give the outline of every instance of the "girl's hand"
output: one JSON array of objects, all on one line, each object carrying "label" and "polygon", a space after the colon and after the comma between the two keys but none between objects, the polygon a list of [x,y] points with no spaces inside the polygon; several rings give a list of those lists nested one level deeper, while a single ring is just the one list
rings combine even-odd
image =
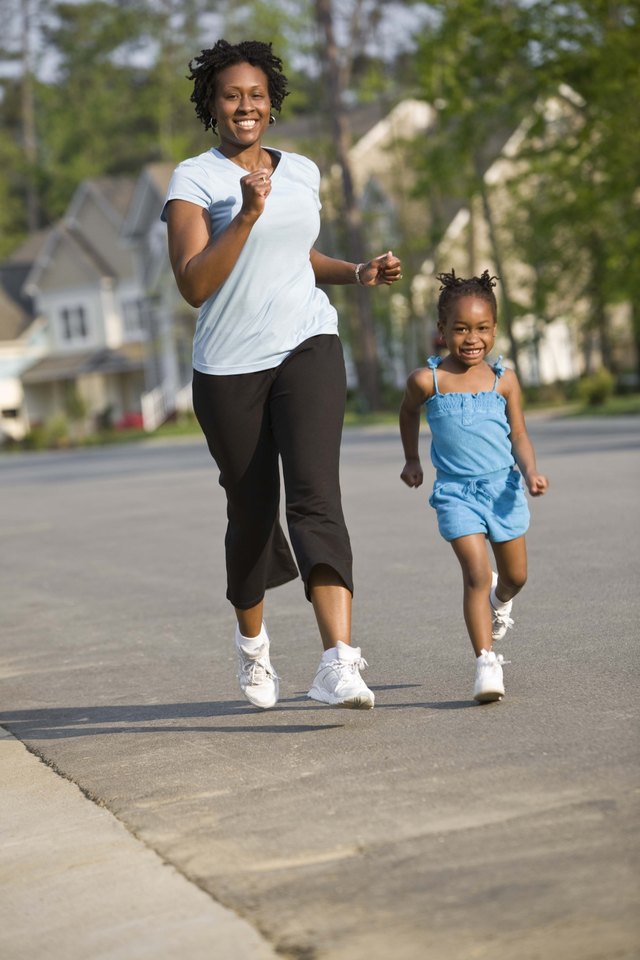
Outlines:
[{"label": "girl's hand", "polygon": [[547,476],[535,473],[530,477],[525,478],[528,489],[531,496],[541,496],[546,492],[549,486]]},{"label": "girl's hand", "polygon": [[387,253],[371,260],[361,266],[359,274],[360,283],[365,286],[372,286],[384,284],[389,285],[402,278],[401,260],[389,251]]},{"label": "girl's hand", "polygon": [[242,212],[256,218],[257,219],[263,212],[266,199],[271,191],[271,182],[269,176],[269,171],[265,168],[260,168],[241,178],[240,183],[242,195]]},{"label": "girl's hand", "polygon": [[423,483],[423,472],[420,461],[419,459],[409,459],[406,462],[400,476],[403,482],[408,486],[413,488],[418,487]]}]

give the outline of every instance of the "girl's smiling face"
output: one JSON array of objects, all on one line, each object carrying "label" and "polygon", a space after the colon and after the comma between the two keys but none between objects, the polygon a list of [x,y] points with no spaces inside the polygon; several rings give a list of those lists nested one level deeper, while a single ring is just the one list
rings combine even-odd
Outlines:
[{"label": "girl's smiling face", "polygon": [[466,369],[482,363],[494,346],[496,334],[496,323],[491,306],[485,299],[472,295],[458,297],[451,305],[445,322],[439,322],[439,329],[445,341],[451,357]]}]

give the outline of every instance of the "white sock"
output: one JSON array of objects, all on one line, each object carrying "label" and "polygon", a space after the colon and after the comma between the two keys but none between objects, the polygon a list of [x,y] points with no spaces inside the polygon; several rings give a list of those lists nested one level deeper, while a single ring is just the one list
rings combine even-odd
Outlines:
[{"label": "white sock", "polygon": [[236,642],[248,656],[254,656],[259,653],[268,637],[264,623],[262,623],[260,634],[252,638],[248,638],[241,634],[239,628],[237,628],[236,637]]},{"label": "white sock", "polygon": [[497,598],[495,587],[490,592],[490,602],[493,608],[497,612],[503,613],[504,612],[509,613],[512,606],[512,600],[504,602]]},{"label": "white sock", "polygon": [[327,662],[339,658],[343,660],[353,660],[359,658],[360,652],[344,642],[338,641],[338,645],[328,649],[323,652],[322,659],[323,662]]}]

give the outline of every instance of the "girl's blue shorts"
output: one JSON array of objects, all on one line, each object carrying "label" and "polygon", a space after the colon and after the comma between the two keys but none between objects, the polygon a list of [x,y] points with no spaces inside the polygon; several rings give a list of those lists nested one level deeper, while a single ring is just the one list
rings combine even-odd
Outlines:
[{"label": "girl's blue shorts", "polygon": [[520,473],[514,466],[483,477],[461,478],[450,476],[440,476],[436,481],[429,502],[436,510],[440,534],[445,540],[450,541],[466,535],[482,533],[492,542],[503,542],[515,539],[525,534],[529,526],[530,515]]}]

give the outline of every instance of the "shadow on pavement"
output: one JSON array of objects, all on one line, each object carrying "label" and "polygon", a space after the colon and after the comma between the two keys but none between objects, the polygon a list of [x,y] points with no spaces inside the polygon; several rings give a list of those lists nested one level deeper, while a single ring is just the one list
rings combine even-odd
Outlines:
[{"label": "shadow on pavement", "polygon": [[[261,719],[278,717],[283,713],[300,707],[286,706],[287,702],[293,704],[298,700],[284,700],[279,703],[277,712],[257,710],[248,706],[246,701],[236,701],[133,705],[123,705],[7,711],[0,713],[0,724],[21,740],[48,740],[108,734],[207,733],[253,733],[299,734],[343,727],[341,723],[310,724],[302,723],[261,723]],[[246,716],[254,717],[255,723],[239,725],[233,723],[233,718]],[[228,725],[205,723],[208,718],[226,718],[230,721]],[[311,703],[305,698],[308,709],[327,709],[323,705]],[[186,721],[198,719],[200,723],[178,723],[170,721]]]}]

